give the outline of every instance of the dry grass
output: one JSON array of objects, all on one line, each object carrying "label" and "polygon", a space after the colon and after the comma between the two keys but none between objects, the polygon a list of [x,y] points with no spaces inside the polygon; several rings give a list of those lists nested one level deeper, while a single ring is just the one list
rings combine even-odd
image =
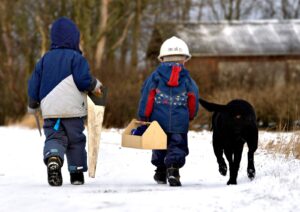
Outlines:
[{"label": "dry grass", "polygon": [[[37,128],[36,122],[34,116],[32,115],[26,114],[21,120],[14,122],[9,123],[9,125],[15,125],[23,127],[33,128]],[[43,125],[43,120],[40,116],[39,121],[40,119],[41,128]]]},{"label": "dry grass", "polygon": [[[233,99],[244,99],[250,102],[254,106],[256,113],[257,117],[261,123],[264,128],[269,128],[273,130],[282,131],[293,130],[298,126],[294,123],[300,119],[300,99],[299,95],[300,87],[299,85],[289,85],[284,87],[268,87],[259,89],[259,88],[248,89],[243,87],[239,88],[229,88],[221,90],[219,89],[214,90],[211,94],[201,94],[201,96],[209,101],[224,104],[228,102]],[[207,123],[210,117],[206,115],[201,117],[201,121]],[[201,115],[207,113],[205,110],[201,110]]]},{"label": "dry grass", "polygon": [[272,140],[266,143],[267,144],[261,147],[265,149],[268,151],[275,153],[279,153],[284,155],[287,157],[293,157],[297,159],[300,159],[300,132],[298,131],[289,137],[281,135],[282,136],[277,136],[275,140]]},{"label": "dry grass", "polygon": [[[250,102],[255,108],[260,127],[269,130],[285,131],[292,130],[297,126],[295,123],[298,123],[298,131],[300,128],[300,94],[299,96],[300,87],[299,83],[288,83],[285,85],[272,86],[267,83],[261,83],[261,86],[243,84],[242,82],[232,85],[223,83],[218,81],[217,76],[213,75],[209,78],[205,78],[201,73],[196,71],[191,73],[199,88],[200,96],[209,101],[224,104],[233,99],[244,99]],[[112,67],[106,67],[109,72],[99,72],[98,77],[108,89],[108,95],[106,108],[105,110],[104,125],[107,129],[111,127],[118,128],[124,128],[132,118],[136,118],[140,95],[140,91],[144,81],[151,73],[150,69],[138,72],[129,68],[116,69]],[[209,129],[212,114],[200,107],[198,116],[191,124],[191,129],[196,130],[204,129]],[[33,118],[26,116],[16,123],[22,125],[31,127],[35,127],[35,122]],[[14,114],[14,116],[7,114],[7,117],[4,117],[4,124],[8,124],[10,118],[15,120],[23,115]],[[11,104],[8,103],[2,107],[11,108]],[[26,104],[24,103],[22,111],[26,111]],[[212,84],[204,86],[206,81]]]},{"label": "dry grass", "polygon": [[299,133],[295,134],[288,144],[290,151],[292,155],[293,156],[298,159],[300,159],[300,133],[298,132]]}]

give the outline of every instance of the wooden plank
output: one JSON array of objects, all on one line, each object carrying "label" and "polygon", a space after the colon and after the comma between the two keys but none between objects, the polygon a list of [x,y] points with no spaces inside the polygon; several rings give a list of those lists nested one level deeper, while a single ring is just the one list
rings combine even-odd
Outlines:
[{"label": "wooden plank", "polygon": [[88,133],[88,164],[89,170],[88,168],[89,177],[94,178],[95,176],[98,157],[99,150],[100,146],[100,141],[102,126],[104,115],[104,111],[105,107],[104,106],[96,105],[94,103],[89,96],[88,98],[87,96],[88,112],[88,119],[87,123]]}]

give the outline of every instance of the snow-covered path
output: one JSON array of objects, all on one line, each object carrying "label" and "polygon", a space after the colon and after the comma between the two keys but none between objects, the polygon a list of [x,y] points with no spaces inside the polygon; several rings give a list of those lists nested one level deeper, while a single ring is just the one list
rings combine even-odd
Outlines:
[{"label": "snow-covered path", "polygon": [[[211,132],[189,132],[189,139],[190,154],[187,159],[186,166],[180,170],[183,187],[175,188],[165,185],[157,185],[153,180],[154,167],[150,163],[151,151],[122,148],[120,144],[122,131],[113,129],[103,131],[102,136],[100,155],[95,180],[86,176],[86,184],[82,186],[72,186],[69,182],[69,176],[66,165],[63,169],[64,183],[62,187],[49,187],[46,180],[46,168],[42,161],[43,137],[39,137],[37,131],[23,128],[11,127],[1,127],[0,132],[0,211],[8,212],[20,211],[41,212],[56,211],[164,211],[247,211],[256,212],[265,211],[272,212],[300,211],[300,160],[287,159],[281,156],[269,154],[259,149],[255,156],[257,175],[255,181],[249,181],[246,174],[246,147],[242,159],[237,186],[226,186],[228,178],[219,175],[211,144]],[[263,135],[265,140],[267,135]]]}]

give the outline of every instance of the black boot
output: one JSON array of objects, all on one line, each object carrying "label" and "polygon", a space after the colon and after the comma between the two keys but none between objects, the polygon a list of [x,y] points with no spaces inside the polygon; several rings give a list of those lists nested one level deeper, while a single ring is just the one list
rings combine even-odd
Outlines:
[{"label": "black boot", "polygon": [[49,185],[54,186],[61,186],[63,182],[62,175],[61,176],[61,171],[62,163],[59,157],[50,157],[47,162],[47,163],[48,181]]},{"label": "black boot", "polygon": [[77,172],[79,173],[70,173],[70,180],[71,184],[76,185],[83,185],[84,183],[84,174],[81,172]]},{"label": "black boot", "polygon": [[179,171],[179,169],[177,168],[170,167],[172,168],[168,168],[167,171],[168,177],[168,181],[170,186],[181,186]]},{"label": "black boot", "polygon": [[166,168],[164,167],[157,167],[157,169],[155,171],[154,180],[159,184],[166,184],[166,177],[167,179]]}]

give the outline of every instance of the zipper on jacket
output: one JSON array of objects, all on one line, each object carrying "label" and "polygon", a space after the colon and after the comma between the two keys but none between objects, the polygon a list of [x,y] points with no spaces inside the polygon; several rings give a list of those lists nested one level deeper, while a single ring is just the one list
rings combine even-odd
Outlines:
[{"label": "zipper on jacket", "polygon": [[172,116],[171,118],[172,111],[171,113],[172,109],[172,89],[170,86],[169,90],[170,88],[170,103],[169,118],[169,132],[171,132],[171,125],[172,121],[171,123],[172,119]]}]

